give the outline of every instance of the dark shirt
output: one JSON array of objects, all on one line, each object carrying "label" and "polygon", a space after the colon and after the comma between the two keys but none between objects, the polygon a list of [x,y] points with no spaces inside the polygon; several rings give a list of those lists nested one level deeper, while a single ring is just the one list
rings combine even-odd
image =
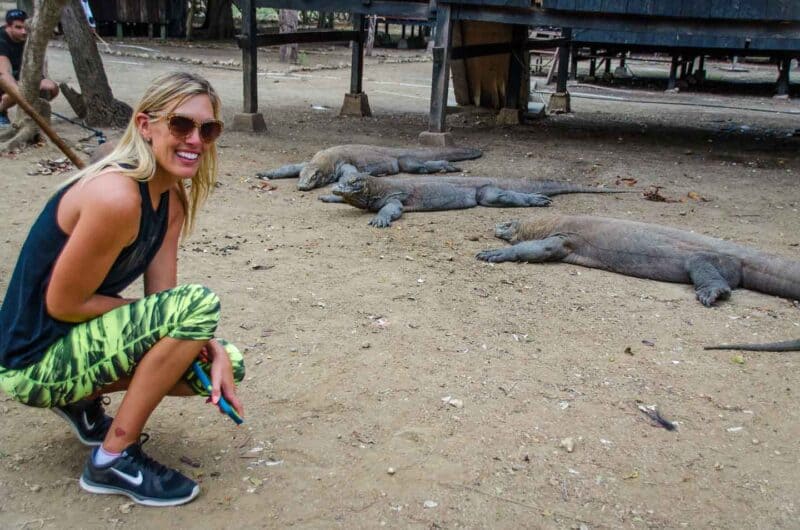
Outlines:
[{"label": "dark shirt", "polygon": [[[0,312],[0,366],[15,369],[23,368],[41,360],[47,348],[70,331],[77,324],[58,320],[50,316],[45,306],[45,297],[53,266],[69,237],[58,226],[56,215],[58,204],[70,185],[60,190],[49,200],[32,227],[23,246],[12,276]],[[153,209],[147,183],[140,181],[139,186],[142,199],[140,225],[136,240],[122,250],[97,291],[100,295],[116,296],[144,272],[161,246],[168,227],[168,210],[169,192],[162,193],[157,210]]]},{"label": "dark shirt", "polygon": [[19,80],[22,61],[22,58],[25,42],[20,43],[14,42],[7,34],[5,26],[0,29],[0,56],[4,56],[8,58],[11,64],[14,79]]}]

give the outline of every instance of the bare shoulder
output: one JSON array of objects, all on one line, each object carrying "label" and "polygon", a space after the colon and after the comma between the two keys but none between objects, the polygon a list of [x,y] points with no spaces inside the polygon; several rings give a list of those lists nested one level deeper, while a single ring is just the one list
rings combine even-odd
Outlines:
[{"label": "bare shoulder", "polygon": [[103,213],[112,213],[120,217],[127,218],[134,217],[138,219],[141,209],[141,197],[138,182],[129,177],[117,172],[105,172],[83,182],[78,182],[76,186],[80,188],[80,195],[81,211],[95,211]]}]

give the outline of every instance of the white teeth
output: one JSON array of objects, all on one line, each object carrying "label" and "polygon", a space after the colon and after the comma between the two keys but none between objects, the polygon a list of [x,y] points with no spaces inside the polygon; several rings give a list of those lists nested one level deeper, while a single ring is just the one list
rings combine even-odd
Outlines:
[{"label": "white teeth", "polygon": [[190,152],[182,151],[178,151],[177,154],[178,157],[183,158],[189,160],[196,160],[199,156],[199,154]]}]

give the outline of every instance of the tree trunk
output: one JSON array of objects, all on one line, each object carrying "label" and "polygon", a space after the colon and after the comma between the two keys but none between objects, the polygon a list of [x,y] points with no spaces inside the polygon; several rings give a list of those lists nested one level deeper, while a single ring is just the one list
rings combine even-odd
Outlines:
[{"label": "tree trunk", "polygon": [[[107,79],[102,61],[79,0],[69,0],[62,14],[61,20],[65,39],[69,47],[75,71],[81,91],[86,125],[100,127],[112,126],[125,128],[133,112],[130,106],[115,99]],[[73,108],[80,117],[80,106],[73,105]]]},{"label": "tree trunk", "polygon": [[[299,12],[295,10],[282,10],[279,10],[279,29],[280,33],[297,33],[299,17]],[[295,64],[298,62],[298,43],[293,43],[280,46],[280,62],[289,62]]]},{"label": "tree trunk", "polygon": [[206,37],[209,39],[229,39],[233,37],[235,32],[232,13],[232,0],[208,0],[206,7],[206,21],[208,21],[208,25]]},{"label": "tree trunk", "polygon": [[368,16],[368,20],[367,37],[365,45],[365,56],[372,56],[374,45],[376,31],[377,21],[377,16],[375,15]]},{"label": "tree trunk", "polygon": [[185,35],[187,41],[191,41],[193,37],[193,22],[194,16],[196,9],[196,0],[190,0],[189,7],[186,19],[186,30]]},{"label": "tree trunk", "polygon": [[[44,61],[48,43],[58,22],[66,0],[42,0],[32,20],[23,54],[19,88],[19,92],[44,119],[49,122],[50,118],[50,104],[39,96],[40,84],[43,76]],[[7,151],[19,148],[35,141],[39,135],[39,130],[35,123],[18,105],[13,126],[0,135],[0,151]]]}]

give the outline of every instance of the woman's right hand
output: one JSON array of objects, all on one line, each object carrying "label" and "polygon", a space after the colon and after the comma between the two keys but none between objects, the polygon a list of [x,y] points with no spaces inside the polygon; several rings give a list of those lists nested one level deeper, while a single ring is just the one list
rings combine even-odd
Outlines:
[{"label": "woman's right hand", "polygon": [[212,386],[211,399],[212,403],[217,404],[221,395],[236,410],[241,417],[244,417],[244,411],[243,406],[236,394],[236,387],[233,377],[233,371],[231,363],[227,353],[224,348],[218,341],[211,339],[203,349],[211,359],[211,376]]}]

